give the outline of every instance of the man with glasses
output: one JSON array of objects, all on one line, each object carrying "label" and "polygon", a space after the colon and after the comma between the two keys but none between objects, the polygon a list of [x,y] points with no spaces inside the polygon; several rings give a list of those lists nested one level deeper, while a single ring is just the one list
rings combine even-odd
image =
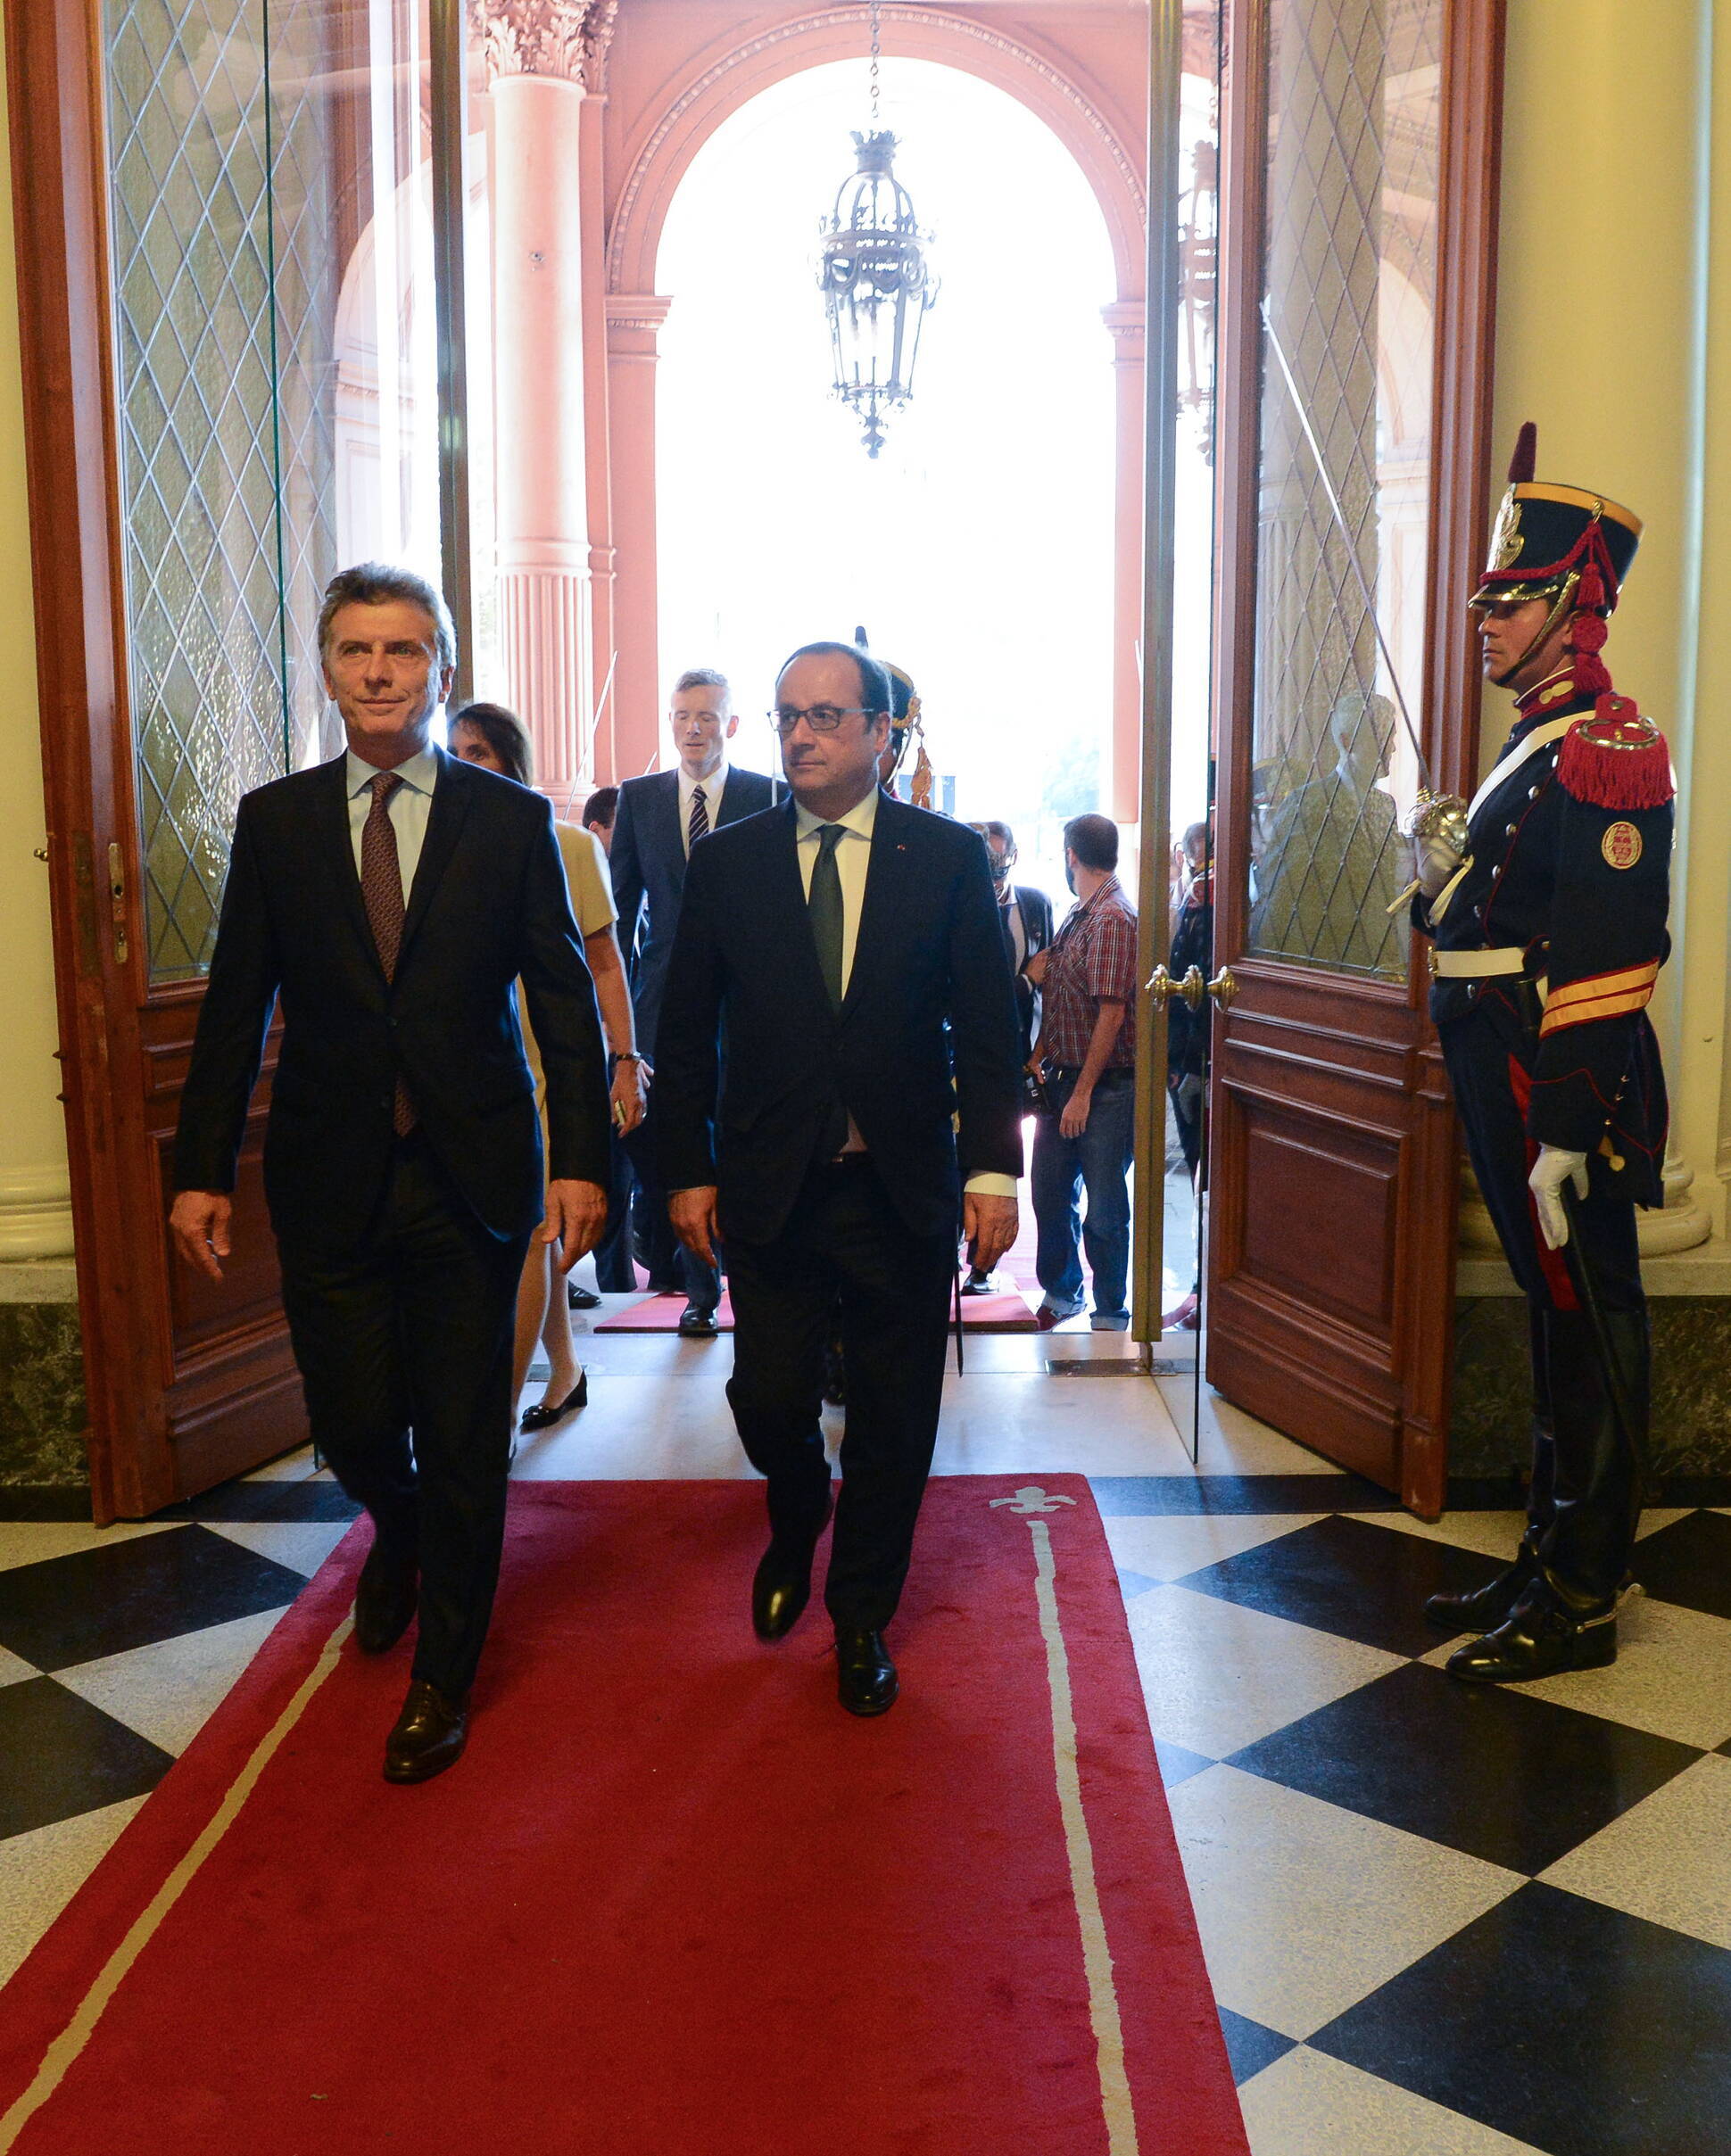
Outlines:
[{"label": "man with glasses", "polygon": [[[678,760],[674,769],[625,781],[618,790],[609,856],[621,948],[632,971],[637,1042],[654,1065],[667,971],[692,848],[713,830],[769,806],[773,789],[767,776],[733,766],[726,751],[740,725],[726,678],[712,667],[682,672],[671,695],[668,722]],[[718,1271],[678,1248],[667,1227],[664,1193],[655,1175],[655,1095],[652,1088],[648,1118],[626,1146],[638,1178],[649,1226],[648,1250],[651,1287],[683,1292],[687,1301],[677,1330],[685,1338],[713,1339],[717,1334]]]},{"label": "man with glasses", "polygon": [[894,1704],[899,1680],[882,1638],[900,1596],[937,1431],[958,1227],[987,1270],[1015,1237],[1021,1151],[1016,1015],[985,849],[966,828],[898,801],[879,788],[878,763],[890,729],[891,688],[882,665],[854,645],[805,646],[782,669],[773,715],[792,799],[717,834],[692,858],[658,1037],[660,1165],[681,1241],[708,1263],[718,1228],[727,1245],[736,1340],[729,1400],[747,1456],[766,1477],[770,1541],[753,1583],[752,1620],[762,1640],[783,1638],[807,1604],[815,1545],[831,1513],[830,1475],[820,1427],[824,1342],[839,1301],[849,1386],[841,1489],[824,1599],[836,1631],[841,1702],[854,1714],[877,1715]]}]

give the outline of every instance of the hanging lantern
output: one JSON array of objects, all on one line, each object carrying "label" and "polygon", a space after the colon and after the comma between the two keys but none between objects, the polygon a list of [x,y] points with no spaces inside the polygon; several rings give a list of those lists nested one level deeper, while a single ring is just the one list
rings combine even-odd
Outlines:
[{"label": "hanging lantern", "polygon": [[924,252],[932,235],[920,230],[912,199],[893,174],[897,136],[878,128],[879,80],[878,7],[872,6],[871,91],[873,128],[853,134],[857,168],[838,192],[831,215],[824,224],[819,274],[831,329],[834,394],[862,420],[864,445],[874,459],[883,444],[883,419],[910,399],[923,317],[935,301],[938,288]]}]

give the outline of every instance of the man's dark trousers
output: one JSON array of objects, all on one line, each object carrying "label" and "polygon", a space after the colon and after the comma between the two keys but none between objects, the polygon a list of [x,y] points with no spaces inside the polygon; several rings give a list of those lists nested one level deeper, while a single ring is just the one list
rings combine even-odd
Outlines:
[{"label": "man's dark trousers", "polygon": [[418,1556],[421,1569],[418,1633],[412,1675],[456,1698],[469,1689],[488,1627],[504,1535],[509,1439],[512,1326],[516,1293],[529,1237],[493,1235],[476,1218],[421,1136],[398,1140],[375,1217],[359,1243],[340,1255],[281,1247],[284,1306],[303,1382],[312,1435],[347,1493],[368,1508],[384,1548]]},{"label": "man's dark trousers", "polygon": [[921,1499],[930,1469],[940,1414],[956,1252],[954,1236],[921,1237],[907,1229],[866,1153],[813,1166],[783,1230],[768,1244],[728,1243],[729,1279],[734,1318],[734,1370],[727,1390],[741,1442],[753,1466],[766,1477],[772,1537],[797,1545],[816,1534],[830,1494],[830,1475],[820,1429],[825,1349],[838,1301],[848,1375],[847,1422],[841,1451],[843,1477],[824,1602],[838,1626],[882,1630],[893,1616],[907,1574]]}]

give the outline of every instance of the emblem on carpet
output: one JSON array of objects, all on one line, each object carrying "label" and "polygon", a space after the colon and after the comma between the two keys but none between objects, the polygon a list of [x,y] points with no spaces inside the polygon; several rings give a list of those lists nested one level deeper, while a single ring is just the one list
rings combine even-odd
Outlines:
[{"label": "emblem on carpet", "polygon": [[363,1659],[346,1635],[365,1530],[350,1536],[0,1997],[0,2152],[105,2156],[122,2147],[195,2156],[337,2156],[395,2147],[430,2156],[509,2148],[518,2156],[1245,2156],[1246,2144],[1156,1767],[1112,1562],[1085,1481],[960,1476],[932,1484],[895,1645],[905,1691],[894,1715],[865,1723],[837,1710],[829,1632],[817,1607],[776,1647],[753,1638],[748,1594],[762,1537],[762,1491],[750,1483],[534,1483],[514,1487],[504,1579],[465,1759],[436,1782],[401,1790],[379,1780],[377,1752],[402,1696],[410,1650]]}]

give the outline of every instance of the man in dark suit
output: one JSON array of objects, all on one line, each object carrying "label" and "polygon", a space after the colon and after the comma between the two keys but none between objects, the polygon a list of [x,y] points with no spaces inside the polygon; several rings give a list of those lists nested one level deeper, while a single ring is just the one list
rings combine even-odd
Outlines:
[{"label": "man in dark suit", "polygon": [[[431,728],[453,680],[455,637],[442,598],[411,573],[371,563],[340,574],[328,587],[318,629],[326,683],[348,731],[344,756],[252,791],[241,799],[216,946],[182,1103],[170,1227],[186,1260],[220,1279],[239,1146],[272,1009],[280,1002],[284,1025],[265,1142],[265,1190],[281,1257],[283,1299],[316,1443],[373,1522],[374,1540],[357,1586],[354,1636],[363,1651],[386,1652],[420,1615],[409,1697],[385,1747],[386,1780],[419,1782],[454,1763],[466,1743],[468,1694],[490,1617],[502,1543],[510,1429],[510,1345],[516,1288],[535,1222],[567,1268],[599,1236],[606,1212],[608,1103],[598,1012],[545,800],[431,745]],[[511,984],[520,974],[544,1063],[551,1150],[548,1181]]]},{"label": "man in dark suit", "polygon": [[692,855],[662,1017],[658,1078],[662,1170],[680,1238],[708,1262],[718,1227],[727,1246],[736,1358],[728,1393],[746,1453],[766,1478],[771,1541],[753,1582],[752,1615],[760,1638],[780,1639],[805,1607],[816,1541],[830,1513],[830,1477],[819,1423],[824,1343],[838,1300],[849,1384],[841,1487],[825,1600],[836,1631],[841,1702],[855,1714],[880,1714],[894,1702],[899,1679],[882,1638],[904,1583],[939,1417],[958,1225],[987,1269],[1015,1238],[1022,1154],[1015,1005],[984,847],[965,827],[899,802],[878,788],[877,764],[890,729],[890,686],[881,665],[852,645],[821,643],[797,652],[779,677],[776,717],[792,800],[716,834]]},{"label": "man in dark suit", "polygon": [[[711,668],[683,673],[674,689],[668,721],[680,761],[675,769],[626,781],[619,789],[609,855],[622,949],[632,965],[637,1040],[653,1065],[672,951],[692,847],[712,830],[755,814],[772,804],[772,781],[760,773],[732,766],[726,747],[739,728],[726,677]],[[672,1238],[657,1162],[655,1095],[651,1089],[649,1114],[631,1152],[649,1218],[649,1256],[651,1285],[681,1286],[688,1300],[677,1329],[686,1338],[715,1338],[720,1279],[715,1265],[680,1247]]]}]

